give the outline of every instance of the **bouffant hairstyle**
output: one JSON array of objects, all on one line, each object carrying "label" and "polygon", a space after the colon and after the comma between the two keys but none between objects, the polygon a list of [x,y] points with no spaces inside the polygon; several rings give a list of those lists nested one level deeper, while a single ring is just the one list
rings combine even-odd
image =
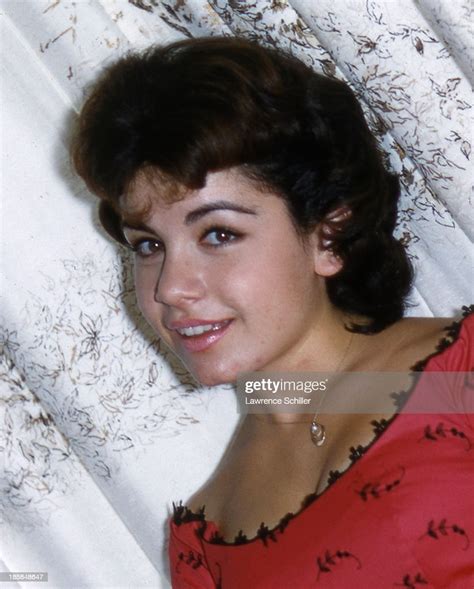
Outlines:
[{"label": "bouffant hairstyle", "polygon": [[[325,247],[329,248],[344,262],[341,271],[326,280],[328,296],[338,309],[365,319],[350,326],[351,330],[361,333],[375,333],[401,318],[412,279],[412,268],[402,244],[393,237],[399,194],[399,179],[385,169],[382,157],[353,92],[344,82],[318,74],[296,58],[280,50],[263,47],[256,42],[234,37],[216,37],[185,40],[126,55],[110,66],[95,84],[80,113],[72,147],[72,155],[75,168],[90,190],[100,197],[99,215],[104,228],[118,241],[125,245],[119,201],[139,173],[151,169],[167,184],[191,190],[203,188],[208,172],[235,167],[244,175],[284,199],[296,228],[302,235],[322,226]],[[171,198],[182,198],[182,190],[171,190]]]}]

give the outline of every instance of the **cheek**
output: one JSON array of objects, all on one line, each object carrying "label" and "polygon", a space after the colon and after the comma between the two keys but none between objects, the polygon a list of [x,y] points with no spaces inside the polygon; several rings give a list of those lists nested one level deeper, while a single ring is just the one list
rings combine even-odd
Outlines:
[{"label": "cheek", "polygon": [[311,297],[317,283],[317,279],[314,270],[312,257],[295,244],[289,244],[288,247],[282,247],[269,253],[262,261],[261,267],[255,274],[257,292],[265,293],[268,298],[267,304],[269,312],[276,306],[281,313],[281,306],[287,305],[286,314],[299,308],[307,298]]},{"label": "cheek", "polygon": [[215,281],[216,287],[221,291],[225,288],[227,302],[241,314],[247,324],[256,328],[256,339],[261,343],[266,342],[270,331],[274,334],[283,334],[288,328],[288,323],[290,319],[294,321],[296,317],[305,316],[308,310],[314,308],[314,303],[317,298],[317,280],[310,270],[306,271],[302,266],[289,268],[267,263],[259,267],[254,266],[251,271],[234,273],[224,282]]},{"label": "cheek", "polygon": [[152,309],[157,306],[154,300],[154,295],[156,282],[155,277],[155,273],[149,268],[135,264],[134,271],[134,280],[136,295],[138,306],[141,312],[148,321],[152,315]]}]

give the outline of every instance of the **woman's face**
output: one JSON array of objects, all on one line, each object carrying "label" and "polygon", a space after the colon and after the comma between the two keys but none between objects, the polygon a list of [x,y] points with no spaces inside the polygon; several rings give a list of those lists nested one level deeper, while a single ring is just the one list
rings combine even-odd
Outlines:
[{"label": "woman's face", "polygon": [[[135,249],[135,278],[138,304],[147,321],[201,383],[211,385],[234,382],[242,371],[297,369],[312,352],[313,332],[325,317],[329,308],[323,278],[316,273],[318,252],[313,235],[303,242],[296,232],[283,200],[272,193],[264,193],[234,169],[209,174],[204,188],[192,192],[180,201],[168,204],[154,194],[153,183],[140,176],[123,206],[124,232],[128,241]],[[127,214],[136,211],[150,197],[153,201],[151,211],[141,226],[127,222]]]}]

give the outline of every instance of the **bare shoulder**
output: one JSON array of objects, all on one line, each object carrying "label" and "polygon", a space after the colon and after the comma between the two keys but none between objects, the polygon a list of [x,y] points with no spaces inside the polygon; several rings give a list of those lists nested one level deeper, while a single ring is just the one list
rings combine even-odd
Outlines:
[{"label": "bare shoulder", "polygon": [[225,490],[224,479],[224,472],[225,468],[220,464],[213,475],[204,483],[204,485],[191,495],[185,503],[188,508],[195,513],[198,513],[204,506],[206,518],[209,519],[214,520],[221,506],[220,500],[224,495]]},{"label": "bare shoulder", "polygon": [[399,321],[400,325],[404,330],[411,331],[418,334],[423,337],[430,336],[431,333],[434,336],[438,334],[443,336],[443,332],[455,321],[455,318],[449,317],[436,318],[434,317],[408,317]]},{"label": "bare shoulder", "polygon": [[207,501],[205,494],[204,489],[200,489],[200,490],[192,495],[185,503],[188,508],[195,513],[199,512],[202,507],[206,507]]},{"label": "bare shoulder", "polygon": [[205,512],[205,516],[208,521],[220,522],[221,514],[225,509],[226,499],[229,495],[232,484],[236,461],[238,462],[235,457],[236,451],[234,447],[229,447],[224,456],[216,467],[213,473],[207,481],[196,491],[189,497],[185,504],[192,512],[197,513],[204,508]]},{"label": "bare shoulder", "polygon": [[245,432],[242,426],[243,420],[238,426],[224,454],[210,477],[195,493],[190,496],[186,502],[187,507],[192,511],[196,513],[204,507],[207,520],[218,521],[219,515],[225,506],[226,498],[233,486],[233,478],[236,462],[241,468],[242,465],[238,458],[241,454],[241,441],[245,436]]},{"label": "bare shoulder", "polygon": [[387,345],[392,351],[390,358],[390,369],[397,370],[408,370],[415,364],[436,352],[439,344],[446,336],[448,328],[452,325],[455,320],[454,318],[421,318],[410,317],[401,320],[391,327],[386,330]]},{"label": "bare shoulder", "polygon": [[428,344],[432,343],[436,345],[446,334],[447,329],[452,325],[455,319],[450,317],[436,318],[428,318],[424,317],[420,318],[414,317],[412,318],[405,318],[400,323],[400,327],[403,333],[408,336],[408,341],[421,344],[424,342]]}]

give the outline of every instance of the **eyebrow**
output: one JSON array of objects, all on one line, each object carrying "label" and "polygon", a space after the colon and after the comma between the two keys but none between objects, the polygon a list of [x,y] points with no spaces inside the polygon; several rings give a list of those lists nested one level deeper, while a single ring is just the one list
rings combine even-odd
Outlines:
[{"label": "eyebrow", "polygon": [[214,211],[227,210],[244,214],[255,215],[257,214],[256,210],[236,204],[232,202],[223,200],[219,200],[199,207],[188,213],[185,218],[185,224],[190,225],[197,221],[206,215]]},{"label": "eyebrow", "polygon": [[[205,204],[189,212],[185,218],[184,223],[188,226],[196,222],[208,214],[215,211],[229,210],[243,214],[253,215],[257,215],[257,210],[240,205],[238,205],[230,201],[220,200],[211,203]],[[147,232],[154,233],[154,230],[149,226],[144,223],[136,223],[124,220],[122,223],[122,228],[128,228],[134,230],[142,230]]]}]

